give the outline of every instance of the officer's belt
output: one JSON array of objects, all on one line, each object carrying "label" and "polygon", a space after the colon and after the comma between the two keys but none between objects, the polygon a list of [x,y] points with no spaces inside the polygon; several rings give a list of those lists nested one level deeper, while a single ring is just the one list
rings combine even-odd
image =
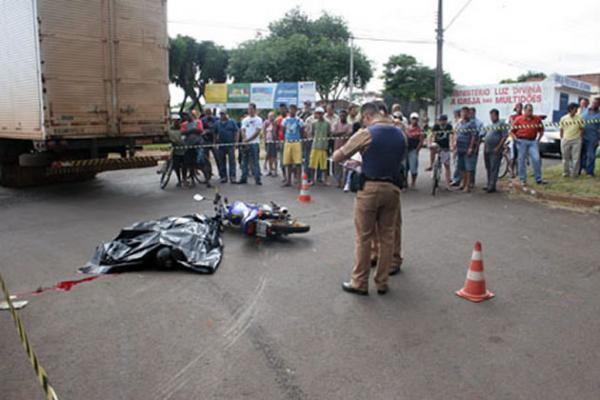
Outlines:
[{"label": "officer's belt", "polygon": [[378,182],[394,183],[395,181],[394,179],[390,177],[376,178],[365,176],[365,181]]}]

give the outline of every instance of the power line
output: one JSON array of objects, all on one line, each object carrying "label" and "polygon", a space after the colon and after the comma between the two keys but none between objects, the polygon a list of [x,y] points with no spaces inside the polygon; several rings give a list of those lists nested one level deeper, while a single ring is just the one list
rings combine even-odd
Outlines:
[{"label": "power line", "polygon": [[387,42],[394,43],[417,44],[432,44],[436,42],[429,40],[407,40],[395,39],[379,38],[359,36],[351,36],[356,40],[370,41],[377,42]]},{"label": "power line", "polygon": [[[262,28],[245,26],[220,24],[213,22],[194,20],[169,20],[168,23],[187,25],[198,25],[218,28],[236,30],[240,30],[269,33],[269,29]],[[362,36],[364,35],[356,36],[352,35],[352,38],[356,40],[379,42],[414,44],[433,44],[435,41],[427,40],[412,40],[408,39],[404,40],[400,39],[393,39],[378,37]]]},{"label": "power line", "polygon": [[471,3],[474,0],[467,0],[467,1],[463,6],[451,20],[448,24],[444,29],[444,31],[448,30],[449,28],[456,20],[462,13]]}]

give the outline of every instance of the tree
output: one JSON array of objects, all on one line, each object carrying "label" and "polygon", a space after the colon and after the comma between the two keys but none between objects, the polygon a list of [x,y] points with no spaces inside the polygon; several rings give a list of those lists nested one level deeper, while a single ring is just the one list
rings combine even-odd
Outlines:
[{"label": "tree", "polygon": [[542,80],[546,79],[547,75],[546,74],[542,72],[528,71],[527,73],[519,75],[516,80],[512,79],[504,79],[499,82],[502,84],[515,83],[519,83],[526,82],[532,80]]},{"label": "tree", "polygon": [[[228,72],[236,81],[243,82],[265,81],[269,82],[292,81],[315,81],[320,97],[325,100],[337,100],[349,86],[350,50],[348,43],[351,35],[346,23],[339,17],[325,13],[317,19],[312,20],[296,7],[290,11],[280,20],[273,22],[269,25],[269,34],[265,37],[247,41],[231,52]],[[373,75],[373,71],[371,63],[358,47],[354,47],[354,85],[359,88],[364,88]]]},{"label": "tree", "polygon": [[[434,102],[435,96],[435,70],[419,63],[415,57],[405,54],[391,56],[388,61],[384,66],[384,71],[382,77],[384,80],[384,95],[387,97],[406,101],[417,102],[421,108]],[[443,92],[444,96],[450,95],[454,89],[455,83],[449,74],[445,72],[443,82]]]},{"label": "tree", "polygon": [[184,98],[180,107],[180,112],[182,111],[189,96],[192,100],[192,109],[200,104],[200,98],[203,94],[205,84],[211,82],[225,82],[227,77],[226,72],[228,61],[228,52],[222,47],[217,45],[211,41],[196,42],[196,40],[188,36],[183,36],[179,35],[174,38],[169,38],[169,77],[171,82],[184,90]]}]

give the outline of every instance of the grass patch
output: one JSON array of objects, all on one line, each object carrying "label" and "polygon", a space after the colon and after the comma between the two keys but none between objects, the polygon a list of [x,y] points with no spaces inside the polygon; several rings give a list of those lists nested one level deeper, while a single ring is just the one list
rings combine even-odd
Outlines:
[{"label": "grass patch", "polygon": [[165,150],[165,148],[170,146],[170,144],[166,143],[164,144],[151,144],[143,145],[142,147],[144,151],[156,151]]},{"label": "grass patch", "polygon": [[596,177],[591,177],[586,175],[582,175],[576,178],[564,177],[562,176],[563,168],[561,164],[550,166],[542,168],[542,177],[549,183],[543,187],[543,190],[549,192],[590,197],[600,197],[600,179]]}]

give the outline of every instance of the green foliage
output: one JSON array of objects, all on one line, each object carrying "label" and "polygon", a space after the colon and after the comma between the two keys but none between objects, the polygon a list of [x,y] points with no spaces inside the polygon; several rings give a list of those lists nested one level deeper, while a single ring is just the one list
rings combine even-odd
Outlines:
[{"label": "green foliage", "polygon": [[[341,18],[325,13],[317,19],[313,20],[297,8],[288,12],[285,17],[268,25],[270,32],[268,36],[242,43],[237,49],[232,50],[228,70],[230,75],[238,82],[248,82],[265,81],[269,82],[292,81],[316,81],[318,94],[325,100],[337,100],[349,85],[350,49],[348,42],[351,35],[346,23]],[[372,65],[359,48],[354,47],[354,83],[356,87],[364,88],[373,75]]]},{"label": "green foliage", "polygon": [[522,74],[518,76],[516,80],[514,79],[504,79],[500,81],[500,84],[504,84],[519,83],[526,82],[531,79],[540,80],[546,79],[547,75],[546,74],[542,72],[529,71],[526,73]]},{"label": "green foliage", "polygon": [[227,51],[222,47],[210,41],[206,41],[198,42],[191,37],[178,35],[177,37],[169,39],[169,77],[171,82],[184,90],[185,94],[185,98],[181,105],[182,111],[188,97],[192,99],[192,108],[199,106],[199,99],[203,93],[205,84],[211,82],[223,82],[227,79],[226,71],[229,57]]},{"label": "green foliage", "polygon": [[[382,77],[384,80],[384,95],[388,97],[394,98],[406,101],[415,101],[423,105],[432,103],[435,99],[435,70],[419,63],[415,57],[405,54],[392,56],[384,66],[384,71]],[[445,72],[443,83],[443,90],[444,96],[450,95],[454,88],[455,84],[450,75]]]},{"label": "green foliage", "polygon": [[547,78],[546,74],[542,72],[528,71],[527,73],[519,75],[517,78],[517,82],[525,82],[529,80],[530,79],[538,79],[542,80]]}]

